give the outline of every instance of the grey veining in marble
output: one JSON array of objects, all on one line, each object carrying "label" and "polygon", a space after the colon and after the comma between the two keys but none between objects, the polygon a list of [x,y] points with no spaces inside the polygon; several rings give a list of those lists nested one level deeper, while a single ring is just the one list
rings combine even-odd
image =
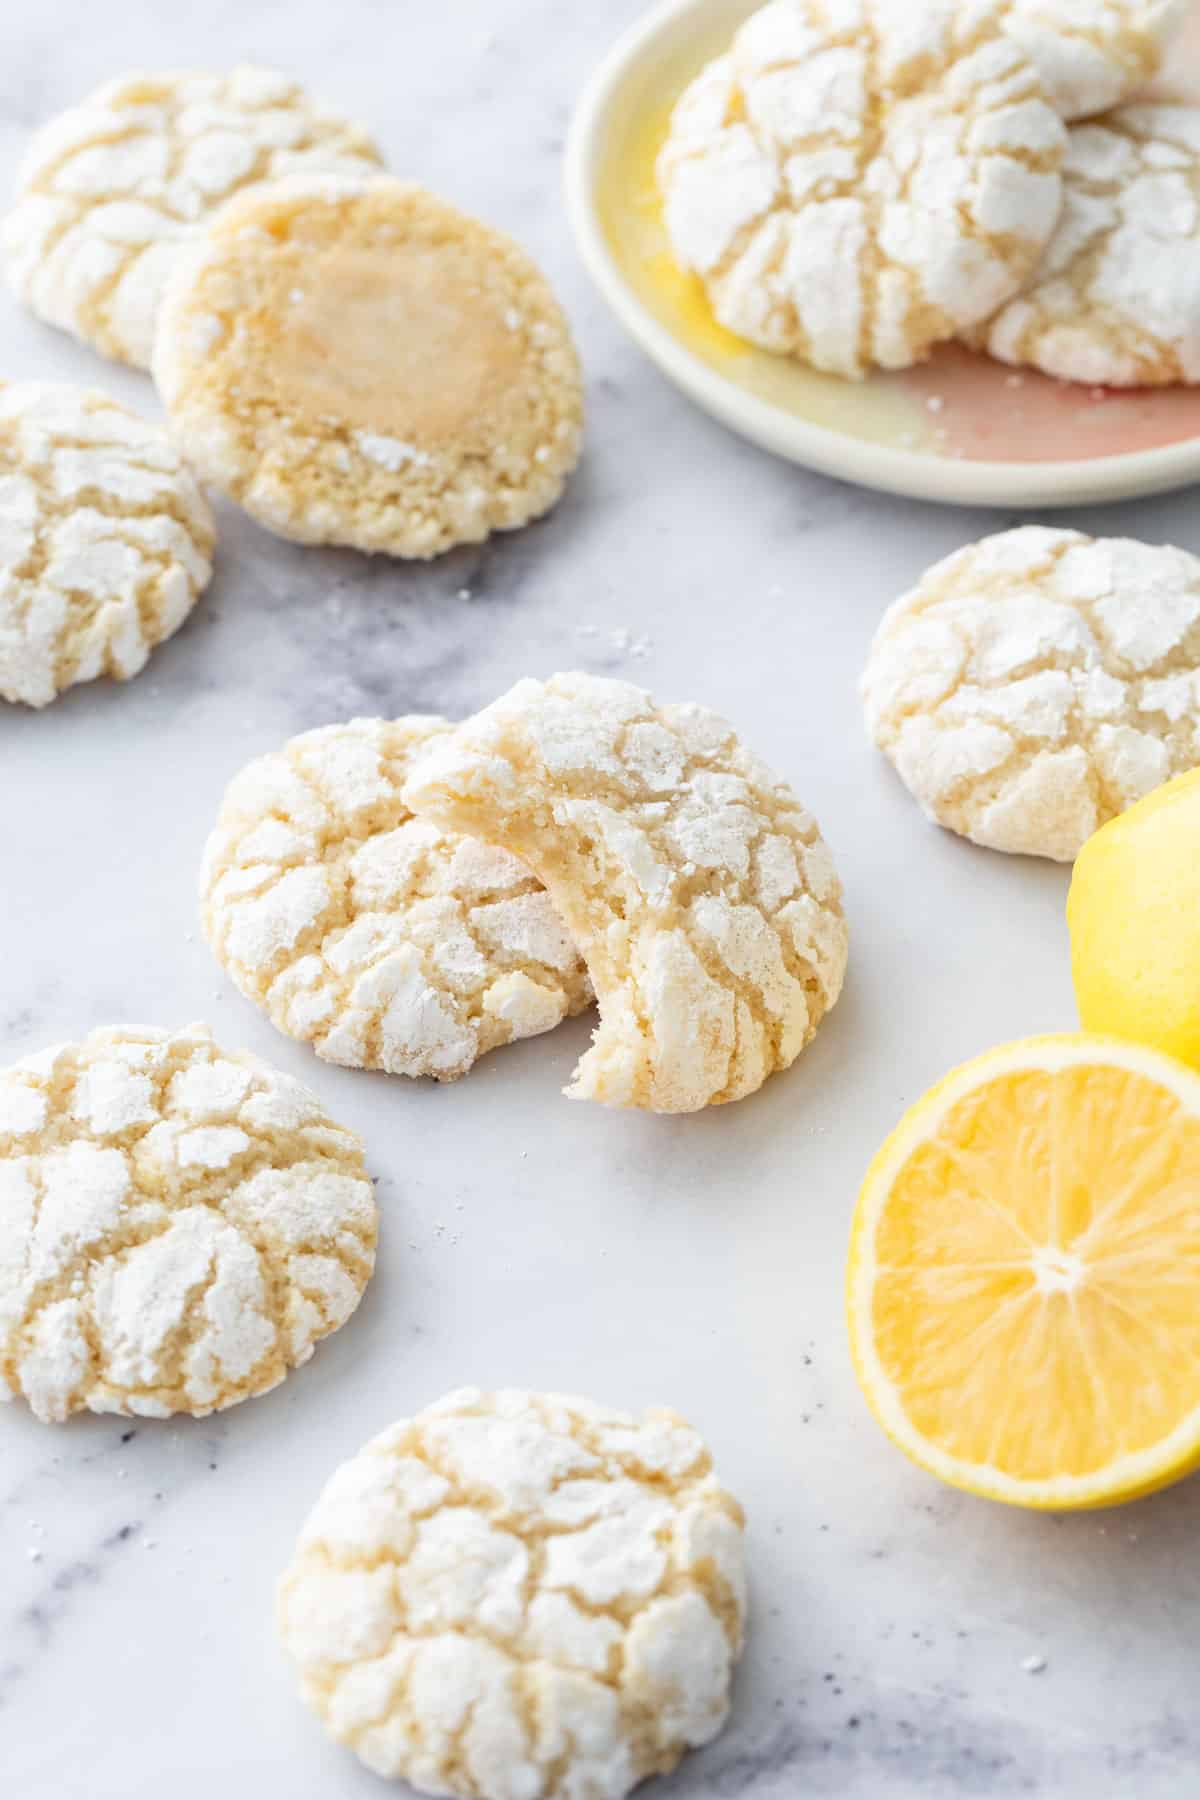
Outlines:
[{"label": "grey veining in marble", "polygon": [[[930,830],[864,740],[854,685],[880,608],[932,558],[1005,521],[864,494],[770,461],[695,413],[627,344],[591,292],[570,246],[557,188],[572,96],[639,0],[324,0],[5,0],[0,12],[0,189],[35,122],[123,69],[252,59],[286,65],[377,131],[391,162],[517,234],[547,267],[572,313],[590,377],[586,462],[554,517],[522,535],[421,568],[286,547],[222,507],[219,578],[189,625],[132,686],[80,689],[41,715],[0,708],[0,1059],[120,1018],[182,1023],[196,1016],[306,1078],[365,1137],[385,1216],[380,1270],[357,1319],[275,1394],[211,1422],[40,1424],[16,1406],[0,1411],[0,1793],[24,1800],[241,1800],[268,1794],[343,1800],[385,1791],[323,1737],[297,1701],[272,1636],[272,1583],[314,1493],[336,1462],[394,1417],[465,1381],[575,1388],[623,1405],[668,1402],[697,1420],[749,1512],[755,1620],[729,1732],[657,1789],[662,1798],[920,1800],[941,1795],[1163,1799],[1200,1793],[1200,1488],[1193,1482],[1121,1514],[1055,1519],[993,1509],[942,1489],[894,1453],[866,1417],[849,1365],[840,1310],[849,1211],[867,1159],[906,1103],[953,1062],[1008,1036],[1073,1024],[1060,870],[993,857]],[[468,711],[518,677],[568,666],[615,672],[727,712],[817,811],[844,875],[854,939],[846,996],[796,1070],[744,1105],[678,1122],[609,1114],[559,1098],[588,1023],[489,1058],[467,1082],[445,1089],[325,1069],[273,1030],[224,983],[199,938],[193,910],[197,861],[224,782],[245,759],[301,729],[363,711]],[[148,381],[104,366],[0,297],[0,373],[94,379],[153,412]],[[1073,519],[1200,549],[1200,516],[1184,496]]]}]

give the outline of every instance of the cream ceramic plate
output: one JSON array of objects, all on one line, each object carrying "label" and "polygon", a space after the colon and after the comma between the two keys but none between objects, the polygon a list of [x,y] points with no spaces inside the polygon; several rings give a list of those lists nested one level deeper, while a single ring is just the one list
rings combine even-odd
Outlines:
[{"label": "cream ceramic plate", "polygon": [[[727,46],[735,28],[760,0],[667,0],[622,37],[596,73],[577,107],[568,144],[566,177],[569,215],[585,263],[623,326],[669,377],[709,413],[749,439],[795,462],[881,490],[958,504],[1045,507],[1106,501],[1178,488],[1200,478],[1200,388],[1130,392],[1079,387],[1012,370],[951,345],[918,369],[850,383],[753,348],[716,325],[698,281],[679,272],[669,252],[654,180],[654,164],[674,101],[702,65]],[[1171,57],[1171,93],[1200,99],[1200,16]]]}]

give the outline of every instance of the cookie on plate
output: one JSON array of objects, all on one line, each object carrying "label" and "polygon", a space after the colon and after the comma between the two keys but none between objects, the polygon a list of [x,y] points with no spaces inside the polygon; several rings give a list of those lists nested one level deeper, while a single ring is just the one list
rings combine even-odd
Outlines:
[{"label": "cookie on plate", "polygon": [[286,537],[423,559],[525,524],[554,505],[579,454],[582,419],[582,378],[567,322],[545,279],[517,244],[415,185],[384,177],[325,181],[314,177],[261,186],[230,201],[178,263],[164,303],[153,371],[177,439],[208,481],[235,499],[262,524]]},{"label": "cookie on plate", "polygon": [[627,682],[567,673],[545,682],[523,680],[490,707],[433,743],[404,786],[404,798],[417,814],[511,849],[539,875],[589,969],[600,1007],[600,1026],[568,1093],[618,1106],[682,1113],[747,1096],[795,1060],[840,992],[848,948],[839,881],[818,827],[787,786],[742,746],[731,726],[701,706],[661,704]]},{"label": "cookie on plate", "polygon": [[1098,114],[1133,96],[1159,72],[1169,40],[1186,15],[1192,0],[1011,0],[1004,20],[1008,31],[1034,63],[1052,104],[1065,120],[1074,120]]},{"label": "cookie on plate", "polygon": [[709,65],[685,92],[673,114],[657,167],[667,230],[678,264],[700,277],[720,324],[746,340],[838,375],[861,378],[875,367],[904,368],[995,311],[1030,277],[1058,219],[1066,132],[1029,60],[1005,30],[1006,0],[981,0],[966,9],[931,0],[871,0],[831,8],[817,0],[773,0],[743,24],[729,53]]},{"label": "cookie on plate", "polygon": [[986,538],[939,563],[887,611],[876,634],[862,684],[868,730],[931,820],[988,848],[1070,861],[1098,827],[1171,777],[1200,763],[1200,560],[1182,550],[1119,539],[1094,540],[1070,530],[1028,527]]},{"label": "cookie on plate", "polygon": [[17,203],[4,222],[3,239],[10,283],[31,311],[117,360],[148,368],[162,289],[180,248],[224,199],[248,184],[298,171],[362,172],[379,166],[380,156],[367,135],[310,98],[294,80],[273,71],[242,66],[225,75],[197,72],[139,73],[107,84],[77,107],[52,120],[37,133],[21,168]]},{"label": "cookie on plate", "polygon": [[1008,364],[1033,366],[1056,378],[1109,386],[1150,386],[1200,382],[1200,107],[1161,104],[1124,107],[1072,131],[1064,170],[1064,211],[1032,284],[968,340]]},{"label": "cookie on plate", "polygon": [[177,1413],[203,1416],[270,1389],[354,1312],[374,1267],[377,1211],[358,1138],[332,1121],[309,1091],[246,1053],[223,1053],[203,1026],[175,1033],[128,1025],[94,1032],[80,1043],[57,1046],[0,1071],[0,1399],[24,1398],[38,1418],[57,1422],[80,1410],[162,1418]]},{"label": "cookie on plate", "polygon": [[247,766],[230,784],[206,853],[201,883],[204,936],[240,991],[262,1008],[280,1030],[313,1046],[319,1056],[342,1065],[447,1080],[463,1075],[479,1057],[497,1046],[545,1031],[591,1004],[593,992],[584,966],[542,885],[516,857],[413,816],[400,793],[414,758],[451,725],[439,718],[412,716],[393,721],[362,719],[309,732]]},{"label": "cookie on plate", "polygon": [[0,385],[0,700],[42,708],[72,685],[107,675],[128,680],[144,667],[152,650],[182,626],[209,580],[215,538],[211,513],[186,465],[162,432],[101,393],[65,384],[23,382]]},{"label": "cookie on plate", "polygon": [[746,1608],[741,1508],[717,1481],[703,1440],[676,1414],[654,1409],[638,1417],[564,1395],[464,1389],[382,1433],[333,1476],[308,1520],[279,1590],[278,1615],[283,1644],[299,1672],[303,1695],[335,1739],[350,1746],[371,1769],[427,1792],[475,1800],[622,1799],[641,1779],[672,1769],[688,1749],[712,1740],[727,1721],[734,1664],[741,1652]]}]

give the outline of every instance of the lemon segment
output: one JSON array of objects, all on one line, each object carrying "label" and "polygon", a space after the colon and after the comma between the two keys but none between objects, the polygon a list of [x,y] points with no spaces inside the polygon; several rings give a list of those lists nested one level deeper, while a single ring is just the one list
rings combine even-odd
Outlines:
[{"label": "lemon segment", "polygon": [[1200,769],[1164,785],[1091,837],[1077,859],[1068,901],[1073,977],[1081,1022],[1086,1030],[1112,1033],[1157,1047],[1200,1069]]},{"label": "lemon segment", "polygon": [[1032,1039],[1002,1047],[955,1071],[913,1107],[882,1147],[866,1177],[853,1224],[848,1276],[849,1331],[855,1367],[869,1405],[883,1428],[916,1462],[956,1487],[1011,1504],[1060,1510],[1113,1504],[1162,1487],[1200,1465],[1200,1077],[1169,1057],[1117,1039],[1079,1034]]}]

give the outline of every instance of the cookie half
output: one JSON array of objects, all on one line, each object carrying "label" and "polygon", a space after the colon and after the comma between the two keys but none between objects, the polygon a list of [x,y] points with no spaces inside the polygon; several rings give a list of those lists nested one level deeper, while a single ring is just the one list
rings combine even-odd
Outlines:
[{"label": "cookie half", "polygon": [[816,823],[789,788],[742,745],[730,724],[698,705],[659,705],[647,692],[620,681],[566,673],[545,682],[523,680],[490,707],[434,742],[404,786],[406,803],[447,830],[465,831],[514,851],[540,877],[588,967],[600,1005],[600,1026],[569,1091],[572,1096],[663,1112],[685,1112],[746,1096],[796,1059],[840,993],[848,939],[836,871]]},{"label": "cookie half", "polygon": [[241,66],[226,75],[197,72],[138,73],[110,83],[39,130],[21,167],[16,204],[2,227],[10,285],[31,311],[117,360],[149,368],[162,290],[181,247],[225,199],[244,186],[295,172],[363,173],[382,161],[368,135],[312,99],[297,82],[275,71]]},{"label": "cookie half", "polygon": [[312,1093],[248,1054],[222,1052],[204,1026],[174,1033],[129,1025],[95,1032],[78,1044],[59,1046],[0,1071],[0,1400],[22,1396],[40,1419],[58,1421],[79,1410],[157,1417],[209,1414],[272,1388],[354,1312],[373,1269],[378,1217],[358,1138],[332,1121]]},{"label": "cookie half", "polygon": [[938,564],[888,610],[877,632],[862,683],[868,730],[930,819],[988,848],[1071,861],[1094,830],[1162,783],[1200,763],[1200,560],[1182,550],[1118,539],[1094,540],[1074,531],[1028,527],[986,538]]},{"label": "cookie half", "polygon": [[1058,218],[1066,134],[1032,64],[1005,28],[1008,0],[980,0],[965,8],[928,0],[871,0],[831,6],[820,0],[773,0],[740,27],[730,52],[708,66],[678,101],[657,167],[666,226],[678,264],[700,277],[719,322],[743,339],[833,373],[860,379],[874,367],[904,368],[998,309],[1031,275]]},{"label": "cookie half", "polygon": [[710,1451],[683,1419],[662,1409],[636,1416],[561,1395],[464,1389],[384,1432],[333,1476],[307,1522],[278,1594],[279,1630],[308,1702],[335,1739],[346,1744],[376,1773],[405,1780],[419,1791],[477,1800],[622,1799],[643,1778],[672,1769],[687,1750],[715,1738],[728,1716],[733,1669],[742,1647],[746,1608],[741,1509],[713,1475]]},{"label": "cookie half", "polygon": [[517,244],[414,185],[382,177],[354,181],[299,179],[257,188],[228,203],[171,278],[153,368],[176,438],[204,476],[270,529],[286,537],[423,559],[525,524],[553,506],[578,458],[582,423],[581,373],[567,322],[545,279]]},{"label": "cookie half", "polygon": [[362,719],[310,732],[248,765],[230,784],[206,852],[202,880],[202,923],[208,943],[241,992],[266,1012],[278,1029],[313,1046],[319,1056],[342,1065],[445,1080],[461,1076],[489,1049],[548,1030],[593,1002],[587,970],[541,883],[515,856],[415,817],[400,795],[411,765],[425,748],[452,727],[445,720],[412,715],[396,721]]},{"label": "cookie half", "polygon": [[0,699],[42,708],[70,686],[108,675],[125,681],[142,671],[154,647],[180,629],[209,580],[215,538],[212,517],[192,475],[164,434],[100,392],[62,384],[25,382],[0,385]]}]

